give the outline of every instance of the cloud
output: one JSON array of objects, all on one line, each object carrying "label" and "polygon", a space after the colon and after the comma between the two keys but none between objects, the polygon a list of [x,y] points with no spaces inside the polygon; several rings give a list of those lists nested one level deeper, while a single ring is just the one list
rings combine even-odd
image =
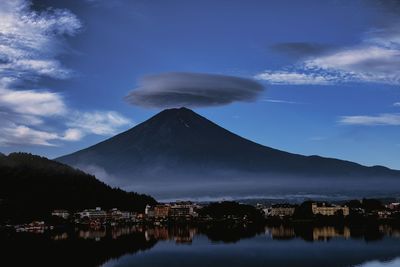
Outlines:
[{"label": "cloud", "polygon": [[54,93],[47,91],[30,90],[26,90],[16,91],[3,88],[0,88],[0,105],[3,109],[6,108],[16,113],[33,115],[46,116],[60,115],[66,113],[66,107],[62,97],[60,94]]},{"label": "cloud", "polygon": [[67,129],[64,134],[59,134],[55,132],[49,131],[38,130],[28,126],[24,125],[19,125],[12,123],[7,124],[2,126],[2,134],[0,138],[0,145],[4,146],[17,145],[29,145],[52,146],[56,146],[56,142],[55,144],[54,141],[75,141],[80,140],[81,136],[80,130],[76,129]]},{"label": "cloud", "polygon": [[31,2],[24,0],[4,0],[0,2],[0,75],[5,75],[22,79],[28,79],[38,75],[42,75],[55,78],[65,78],[70,75],[70,71],[62,67],[56,58],[57,54],[63,51],[62,38],[66,35],[72,36],[78,32],[82,26],[80,21],[74,14],[67,10],[63,9],[51,9],[41,12],[36,12],[30,9]]},{"label": "cloud", "polygon": [[307,84],[312,85],[327,85],[332,84],[333,80],[334,80],[331,76],[327,75],[323,75],[312,73],[289,72],[285,71],[265,71],[265,72],[258,74],[253,78],[260,80],[266,81],[271,84],[275,84],[277,85],[281,84],[294,85],[303,85]]},{"label": "cloud", "polygon": [[329,50],[331,47],[325,44],[314,43],[310,42],[285,42],[281,43],[278,43],[272,46],[271,45],[271,49],[277,52],[291,56],[300,57],[314,56],[318,54],[321,54]]},{"label": "cloud", "polygon": [[181,106],[192,107],[199,107],[225,105],[235,102],[250,102],[255,100],[263,90],[263,86],[257,82],[250,79],[221,75],[198,73],[165,73],[144,77],[141,81],[138,88],[129,93],[126,97],[127,101],[132,104],[147,107],[156,107],[160,108]]},{"label": "cloud", "polygon": [[[387,1],[391,4],[380,4],[376,5],[380,18],[379,23],[364,33],[360,42],[351,46],[339,48],[322,53],[316,48],[314,52],[312,47],[302,43],[288,43],[277,46],[281,51],[296,52],[305,54],[309,53],[308,58],[296,63],[293,67],[294,71],[288,72],[279,70],[275,71],[268,70],[255,76],[272,84],[318,84],[318,80],[313,79],[313,77],[321,77],[322,81],[325,82],[323,78],[328,79],[330,83],[377,83],[395,85],[400,85],[400,17],[398,12],[392,12],[395,6],[398,11],[400,6],[396,1]],[[388,11],[390,6],[392,10]]]},{"label": "cloud", "polygon": [[97,111],[93,112],[82,112],[84,113],[77,112],[73,115],[73,119],[66,124],[71,127],[80,129],[81,133],[88,133],[107,136],[116,134],[120,128],[128,125],[132,124],[131,120],[114,111]]},{"label": "cloud", "polygon": [[400,102],[395,102],[397,103],[393,103],[393,106],[398,107],[400,107]]},{"label": "cloud", "polygon": [[304,104],[304,103],[292,101],[283,100],[275,99],[262,99],[259,101],[266,102],[274,103],[283,104]]},{"label": "cloud", "polygon": [[122,185],[120,181],[113,175],[109,173],[103,168],[100,166],[92,164],[87,165],[79,164],[75,166],[73,166],[85,172],[95,176],[96,178],[105,183],[111,186],[117,187],[121,187]]},{"label": "cloud", "polygon": [[333,54],[308,60],[305,63],[305,68],[312,70],[348,74],[349,80],[359,82],[371,82],[393,84],[400,84],[400,49],[381,47],[376,45],[372,46],[364,46],[343,50]]},{"label": "cloud", "polygon": [[[132,124],[129,119],[114,111],[103,111],[87,112],[71,111],[56,117],[67,122],[64,122],[68,128],[63,131],[56,130],[44,125],[43,116],[36,116],[0,111],[0,126],[2,133],[0,139],[0,146],[22,145],[58,146],[63,141],[71,142],[80,140],[87,135],[92,134],[106,136],[113,135],[125,127]],[[42,130],[39,128],[50,128],[49,130]]]},{"label": "cloud", "polygon": [[345,116],[341,117],[339,121],[341,124],[352,125],[376,126],[382,125],[395,126],[399,126],[400,124],[400,114],[379,114],[381,115],[373,116]]},{"label": "cloud", "polygon": [[[67,106],[62,94],[46,89],[31,88],[41,77],[50,77],[56,79],[64,79],[69,77],[72,71],[62,66],[56,56],[66,52],[65,36],[73,36],[80,31],[82,26],[80,21],[70,10],[49,8],[42,12],[32,11],[30,2],[26,0],[1,0],[0,5],[0,132],[0,146],[19,145],[30,145],[55,146],[66,141],[79,141],[87,134],[108,135],[113,134],[132,122],[115,111],[94,111],[84,112],[76,110]],[[52,119],[56,119],[61,126],[51,125],[47,122]]]}]

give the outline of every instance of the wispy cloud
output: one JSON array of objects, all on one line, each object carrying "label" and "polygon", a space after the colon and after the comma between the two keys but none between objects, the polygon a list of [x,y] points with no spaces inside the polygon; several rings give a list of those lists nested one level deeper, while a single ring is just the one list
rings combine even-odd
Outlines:
[{"label": "wispy cloud", "polygon": [[284,100],[274,99],[270,99],[266,98],[268,99],[262,99],[259,101],[264,102],[274,103],[283,104],[305,104],[301,102],[290,101]]},{"label": "wispy cloud", "polygon": [[317,84],[325,84],[351,82],[364,83],[378,83],[396,85],[400,85],[400,19],[398,14],[388,13],[384,10],[385,14],[381,17],[386,21],[371,29],[364,34],[361,42],[352,46],[340,48],[322,54],[311,46],[305,46],[304,44],[290,45],[287,49],[298,51],[304,51],[310,54],[308,58],[297,63],[292,67],[295,71],[274,71],[268,70],[256,75],[257,78],[265,81],[271,84],[286,84],[290,85]]},{"label": "wispy cloud", "polygon": [[[50,77],[54,79],[64,79],[70,77],[72,71],[62,65],[56,57],[65,51],[66,46],[64,41],[65,37],[77,34],[83,28],[80,20],[68,10],[62,9],[50,9],[40,12],[32,11],[30,1],[24,0],[1,0],[0,5],[0,128],[1,132],[0,141],[0,146],[15,145],[35,145],[52,146],[57,145],[64,141],[77,141],[88,134],[109,135],[130,124],[130,120],[113,111],[107,111],[81,112],[67,106],[63,95],[48,89],[26,88],[42,77]],[[54,118],[60,122],[62,129],[49,125],[48,120]]]},{"label": "wispy cloud", "polygon": [[56,9],[40,12],[31,11],[29,1],[21,0],[2,0],[0,4],[0,57],[2,64],[0,64],[0,74],[15,77],[22,79],[31,78],[37,75],[43,75],[55,78],[65,78],[70,75],[70,71],[62,66],[56,58],[56,55],[63,51],[63,47],[62,40],[65,35],[71,36],[77,33],[81,27],[81,23],[77,17],[69,11],[64,9]]},{"label": "wispy cloud", "polygon": [[28,115],[41,116],[48,117],[46,116],[63,115],[66,111],[66,107],[62,97],[60,94],[42,90],[43,91],[35,90],[24,90],[18,91],[0,88],[0,103],[1,107],[8,109],[16,113]]},{"label": "wispy cloud", "polygon": [[333,77],[328,75],[324,75],[313,73],[299,72],[277,71],[265,71],[265,72],[255,75],[254,78],[260,80],[266,81],[271,84],[278,84],[301,85],[308,84],[311,85],[328,85],[332,83]]},{"label": "wispy cloud", "polygon": [[400,107],[400,102],[397,102],[393,103],[393,106],[398,107]]},{"label": "wispy cloud", "polygon": [[400,124],[400,114],[395,113],[397,114],[382,114],[375,116],[367,116],[363,115],[355,116],[343,116],[339,119],[339,123],[349,125],[354,125],[375,126],[383,125],[394,126],[399,126]]},{"label": "wispy cloud", "polygon": [[118,113],[113,111],[97,111],[93,112],[77,112],[72,116],[72,120],[66,123],[70,127],[79,129],[83,133],[89,133],[106,136],[116,134],[120,128],[132,124],[132,121]]}]

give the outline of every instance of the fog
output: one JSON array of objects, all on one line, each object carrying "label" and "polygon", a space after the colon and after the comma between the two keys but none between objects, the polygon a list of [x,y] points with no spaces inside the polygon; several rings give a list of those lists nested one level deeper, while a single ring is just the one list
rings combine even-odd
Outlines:
[{"label": "fog", "polygon": [[177,174],[172,174],[167,171],[161,172],[160,170],[149,172],[125,173],[112,174],[97,166],[81,166],[84,170],[94,175],[100,180],[112,186],[121,188],[125,190],[149,194],[161,201],[187,200],[200,201],[210,201],[244,199],[286,199],[295,201],[300,199],[335,199],[340,200],[344,199],[370,197],[399,197],[400,179],[391,177],[335,177],[329,176],[321,177],[291,176],[270,173],[265,174],[247,173],[225,170],[214,172],[203,173],[196,171]]}]

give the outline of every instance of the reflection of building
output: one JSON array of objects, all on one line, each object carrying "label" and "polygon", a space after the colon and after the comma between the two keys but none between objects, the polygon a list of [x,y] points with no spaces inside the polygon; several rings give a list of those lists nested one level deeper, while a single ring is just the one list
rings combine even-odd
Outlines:
[{"label": "reflection of building", "polygon": [[264,209],[266,216],[273,216],[286,217],[291,216],[294,214],[296,205],[284,204],[274,204],[276,205],[272,205],[272,207],[268,209]]},{"label": "reflection of building", "polygon": [[157,240],[173,240],[177,243],[184,243],[188,244],[192,243],[192,240],[194,236],[197,232],[195,228],[185,227],[174,227],[170,228],[164,227],[157,227],[153,228],[150,228],[145,230],[145,236],[146,240],[156,239]]},{"label": "reflection of building", "polygon": [[65,240],[69,238],[68,233],[67,233],[63,232],[65,233],[56,234],[51,236],[51,239],[56,241],[61,240]]},{"label": "reflection of building", "polygon": [[313,228],[313,240],[327,240],[331,238],[338,237],[343,237],[346,239],[350,238],[350,230],[348,227],[344,227],[343,231],[341,231],[331,226],[326,226],[328,227],[323,227]]},{"label": "reflection of building", "polygon": [[313,214],[318,214],[326,216],[331,216],[336,215],[341,212],[342,212],[344,216],[350,215],[349,214],[349,209],[347,206],[341,207],[343,206],[337,206],[329,205],[325,203],[312,203],[312,210]]},{"label": "reflection of building", "polygon": [[385,235],[394,237],[399,238],[400,238],[400,231],[399,229],[395,229],[390,226],[386,225],[380,225],[379,227],[379,231]]},{"label": "reflection of building", "polygon": [[106,237],[106,230],[104,229],[95,230],[91,229],[92,230],[88,230],[84,231],[85,230],[80,230],[78,234],[79,238],[86,239],[93,239],[97,241],[98,241],[102,238]]},{"label": "reflection of building", "polygon": [[282,225],[278,227],[272,227],[270,230],[271,235],[273,239],[290,239],[295,237],[295,233],[294,228],[290,227],[286,227]]},{"label": "reflection of building", "polygon": [[170,238],[168,228],[162,227],[158,227],[154,228],[146,229],[145,233],[145,237],[147,241],[152,239],[161,240],[169,240]]},{"label": "reflection of building", "polygon": [[53,216],[55,216],[60,217],[64,219],[68,219],[70,215],[70,213],[66,210],[55,210],[50,214]]}]

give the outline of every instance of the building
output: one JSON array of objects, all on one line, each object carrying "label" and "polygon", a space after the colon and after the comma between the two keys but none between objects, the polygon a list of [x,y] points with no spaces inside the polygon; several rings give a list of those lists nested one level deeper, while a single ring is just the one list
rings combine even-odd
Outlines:
[{"label": "building", "polygon": [[293,215],[295,211],[296,205],[286,204],[274,204],[276,205],[272,205],[271,208],[264,209],[264,212],[267,217],[288,217],[293,216]]},{"label": "building", "polygon": [[165,205],[158,205],[154,207],[154,217],[158,219],[165,218],[169,217],[171,206],[167,204]]},{"label": "building", "polygon": [[312,210],[313,214],[318,215],[316,214],[327,216],[331,216],[336,215],[341,212],[342,212],[344,216],[348,216],[349,214],[349,208],[346,206],[338,206],[330,205],[326,203],[312,203]]},{"label": "building", "polygon": [[394,203],[389,203],[391,204],[387,205],[387,209],[388,208],[392,210],[400,210],[400,203],[396,203],[398,202]]},{"label": "building", "polygon": [[80,219],[99,220],[105,220],[107,217],[107,213],[99,207],[96,207],[96,209],[87,209],[81,212],[77,213],[80,218]]},{"label": "building", "polygon": [[64,219],[68,219],[70,215],[70,213],[66,210],[55,210],[50,214],[53,216],[55,216],[60,217]]},{"label": "building", "polygon": [[146,205],[145,210],[145,214],[147,218],[154,218],[154,207],[150,206],[151,205]]},{"label": "building", "polygon": [[188,201],[186,202],[181,201],[183,202],[177,202],[174,204],[170,206],[169,216],[173,218],[188,218],[196,216],[198,214],[195,212],[195,208],[198,207],[191,202]]},{"label": "building", "polygon": [[107,220],[122,221],[127,221],[132,219],[133,218],[133,214],[131,212],[125,211],[121,211],[116,208],[114,208],[108,212],[107,215]]}]

